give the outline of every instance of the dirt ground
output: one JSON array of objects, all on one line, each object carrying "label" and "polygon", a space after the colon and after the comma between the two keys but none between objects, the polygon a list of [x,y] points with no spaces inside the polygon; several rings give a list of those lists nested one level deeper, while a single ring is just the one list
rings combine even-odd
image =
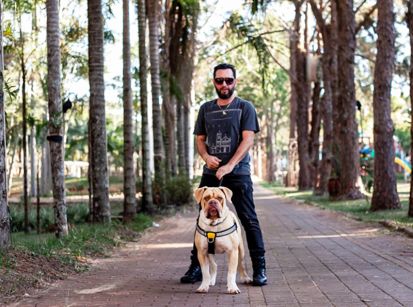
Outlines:
[{"label": "dirt ground", "polygon": [[60,279],[64,279],[70,274],[76,274],[79,270],[77,265],[73,264],[64,264],[56,259],[37,255],[35,256],[29,252],[20,250],[12,249],[7,252],[7,256],[5,268],[0,268],[0,305],[9,303],[17,300],[29,292],[33,292],[34,290],[43,288],[55,281]]}]

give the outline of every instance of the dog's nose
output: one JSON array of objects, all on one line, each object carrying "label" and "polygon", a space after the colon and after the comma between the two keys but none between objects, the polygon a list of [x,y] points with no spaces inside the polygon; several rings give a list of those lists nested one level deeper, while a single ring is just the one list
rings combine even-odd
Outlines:
[{"label": "dog's nose", "polygon": [[208,203],[208,204],[213,205],[218,205],[219,204],[217,200],[213,199],[211,199]]}]

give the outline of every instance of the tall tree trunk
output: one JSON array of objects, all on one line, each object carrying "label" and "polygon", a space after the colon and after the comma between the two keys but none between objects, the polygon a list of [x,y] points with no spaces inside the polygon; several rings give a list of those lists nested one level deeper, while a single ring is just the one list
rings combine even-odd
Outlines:
[{"label": "tall tree trunk", "polygon": [[319,81],[315,81],[314,85],[312,99],[311,120],[310,143],[309,152],[310,160],[312,172],[311,173],[311,180],[314,192],[319,184],[318,172],[319,174],[319,150],[320,144],[319,137],[320,139],[321,117],[321,98],[320,100],[321,85]]},{"label": "tall tree trunk", "polygon": [[31,174],[30,195],[33,196],[33,197],[37,195],[36,181],[37,167],[37,161],[36,142],[36,138],[35,127],[33,124],[30,128],[30,163],[31,167],[30,176]]},{"label": "tall tree trunk", "polygon": [[297,138],[299,162],[299,167],[298,186],[299,190],[306,190],[311,188],[310,164],[308,134],[308,129],[309,121],[308,117],[309,101],[309,95],[306,77],[306,52],[298,52],[297,57],[297,83],[296,88],[298,96],[297,103]]},{"label": "tall tree trunk", "polygon": [[154,212],[152,188],[152,176],[150,168],[150,139],[149,141],[150,132],[148,120],[148,114],[147,71],[148,73],[147,64],[146,39],[146,15],[145,0],[138,0],[138,13],[139,47],[139,70],[141,111],[142,121],[141,131],[142,137],[142,192],[143,195],[142,200],[142,211],[150,213]]},{"label": "tall tree trunk", "polygon": [[160,6],[158,0],[148,0],[147,3],[149,26],[150,63],[152,95],[152,105],[153,125],[154,145],[155,167],[155,189],[156,193],[155,198],[159,204],[166,204],[165,194],[163,190],[165,183],[165,154],[162,131],[162,118],[160,102],[161,91],[160,78],[160,58],[159,51],[160,30],[159,32],[160,25],[159,21],[160,15]]},{"label": "tall tree trunk", "polygon": [[7,191],[7,187],[6,154],[6,124],[4,93],[4,89],[3,84],[4,80],[3,71],[4,73],[3,54],[3,8],[2,1],[0,1],[0,251],[5,249],[9,247],[11,242],[10,230],[10,219],[8,207]]},{"label": "tall tree trunk", "polygon": [[90,96],[90,102],[89,111],[91,146],[89,149],[91,152],[91,157],[93,176],[92,182],[93,198],[93,207],[97,209],[96,215],[96,220],[102,222],[110,222],[111,217],[108,188],[109,189],[108,171],[107,150],[106,119],[105,116],[105,102],[104,91],[105,87],[104,80],[104,59],[103,28],[102,3],[101,0],[88,0],[88,16],[89,72]]},{"label": "tall tree trunk", "polygon": [[46,138],[46,134],[43,137],[42,151],[41,166],[41,195],[45,195],[49,194],[52,189],[52,184],[51,180],[52,176],[51,169],[51,165],[50,148],[49,143]]},{"label": "tall tree trunk", "polygon": [[[413,63],[413,0],[409,0],[407,4],[408,8],[407,17],[406,19],[408,24],[410,41],[411,57],[411,63]],[[411,178],[410,183],[409,205],[408,214],[409,217],[413,217],[413,181]],[[410,78],[410,96],[411,110],[413,110],[413,64],[410,65],[410,70],[409,74]],[[413,112],[411,112],[411,123],[410,128],[411,140],[413,140]],[[413,163],[413,157],[412,159],[413,149],[413,141],[411,141],[410,152],[410,162]]]},{"label": "tall tree trunk", "polygon": [[61,87],[60,62],[60,44],[59,13],[59,0],[47,0],[46,4],[47,8],[47,23],[48,75],[48,96],[49,118],[49,142],[51,158],[51,163],[53,187],[53,194],[56,229],[56,236],[60,238],[68,234],[68,228],[66,211],[67,211],[65,195],[64,160],[64,146],[62,134],[63,132],[63,117],[61,97],[60,93]]},{"label": "tall tree trunk", "polygon": [[[266,140],[265,138],[266,145],[267,165],[266,180],[269,182],[276,182],[276,173],[277,169],[276,162],[276,146],[275,133],[278,123],[280,116],[276,116],[276,113],[274,109],[275,101],[270,101],[269,115],[268,113],[269,119],[270,120],[266,121],[267,131]],[[280,115],[280,109],[278,113]],[[281,103],[280,106],[281,109]]]},{"label": "tall tree trunk", "polygon": [[164,19],[165,27],[163,41],[161,71],[162,95],[163,99],[162,103],[163,109],[163,114],[165,122],[165,138],[166,170],[168,174],[167,177],[171,175],[174,176],[177,174],[177,165],[176,132],[176,108],[175,104],[176,100],[172,98],[171,89],[171,85],[172,77],[171,72],[170,51],[171,35],[172,33],[171,28],[175,16],[172,10],[172,0],[165,0],[165,8]]},{"label": "tall tree trunk", "polygon": [[394,163],[395,154],[393,143],[393,132],[394,128],[391,116],[391,92],[392,76],[394,67],[395,51],[395,41],[393,9],[393,0],[378,0],[378,24],[377,31],[378,35],[376,63],[375,64],[373,105],[374,121],[374,146],[375,150],[374,167],[374,189],[371,204],[371,210],[374,211],[378,210],[400,208],[400,203],[397,191],[397,184]]},{"label": "tall tree trunk", "polygon": [[[328,184],[332,171],[332,166],[338,164],[332,162],[336,161],[333,155],[333,141],[335,134],[333,131],[333,115],[336,121],[338,117],[336,112],[338,96],[337,85],[337,12],[335,0],[330,2],[330,8],[331,22],[328,26],[323,17],[322,11],[318,7],[315,0],[310,0],[310,4],[312,9],[322,36],[324,48],[324,53],[322,57],[322,69],[324,93],[321,102],[321,116],[323,124],[323,136],[322,159],[319,174],[320,179],[315,194],[322,195],[326,193],[328,189]],[[337,176],[337,168],[335,168],[333,176]]]},{"label": "tall tree trunk", "polygon": [[289,121],[290,125],[289,130],[288,161],[288,168],[286,184],[289,187],[296,186],[298,182],[297,159],[298,157],[296,133],[297,115],[297,102],[298,98],[297,87],[297,60],[298,48],[300,33],[300,18],[301,1],[294,1],[295,9],[295,16],[293,30],[290,34],[290,80],[291,84],[290,107],[290,116]]},{"label": "tall tree trunk", "polygon": [[338,118],[335,122],[337,132],[338,148],[337,153],[338,157],[339,177],[341,187],[338,197],[340,199],[358,199],[364,197],[356,185],[359,174],[359,161],[358,144],[357,127],[355,117],[356,104],[355,95],[354,72],[354,57],[356,45],[355,30],[355,18],[353,8],[353,0],[335,0],[337,5],[338,37],[339,37],[338,44],[338,79],[339,95],[337,105],[337,112]]},{"label": "tall tree trunk", "polygon": [[20,29],[21,51],[21,56],[20,61],[22,81],[22,130],[23,134],[22,136],[23,158],[23,191],[24,213],[24,230],[26,233],[29,232],[29,207],[28,188],[28,181],[27,158],[27,95],[26,90],[27,80],[27,72],[25,60],[24,47],[25,46],[23,33],[22,28],[21,20],[21,16],[19,16]]},{"label": "tall tree trunk", "polygon": [[134,146],[133,123],[133,108],[131,82],[131,65],[130,42],[129,4],[129,0],[123,0],[123,86],[124,126],[124,214],[123,216],[124,222],[128,222],[134,218],[136,211],[136,182],[134,170]]}]

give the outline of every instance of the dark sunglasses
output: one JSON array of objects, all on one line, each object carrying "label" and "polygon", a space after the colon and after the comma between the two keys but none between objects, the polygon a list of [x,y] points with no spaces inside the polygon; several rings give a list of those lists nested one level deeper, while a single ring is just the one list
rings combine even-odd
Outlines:
[{"label": "dark sunglasses", "polygon": [[234,80],[234,78],[215,78],[215,82],[220,85],[222,85],[224,82],[224,80],[226,84],[229,85],[233,84]]}]

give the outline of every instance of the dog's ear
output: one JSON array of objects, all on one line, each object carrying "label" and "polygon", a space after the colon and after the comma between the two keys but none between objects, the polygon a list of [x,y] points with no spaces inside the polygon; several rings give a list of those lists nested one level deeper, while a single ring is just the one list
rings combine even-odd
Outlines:
[{"label": "dog's ear", "polygon": [[227,200],[231,201],[232,195],[233,195],[232,191],[229,188],[221,186],[219,188],[225,195],[227,199]]},{"label": "dog's ear", "polygon": [[194,192],[194,196],[198,204],[201,202],[202,196],[204,192],[208,187],[200,187],[202,188],[197,188]]}]

